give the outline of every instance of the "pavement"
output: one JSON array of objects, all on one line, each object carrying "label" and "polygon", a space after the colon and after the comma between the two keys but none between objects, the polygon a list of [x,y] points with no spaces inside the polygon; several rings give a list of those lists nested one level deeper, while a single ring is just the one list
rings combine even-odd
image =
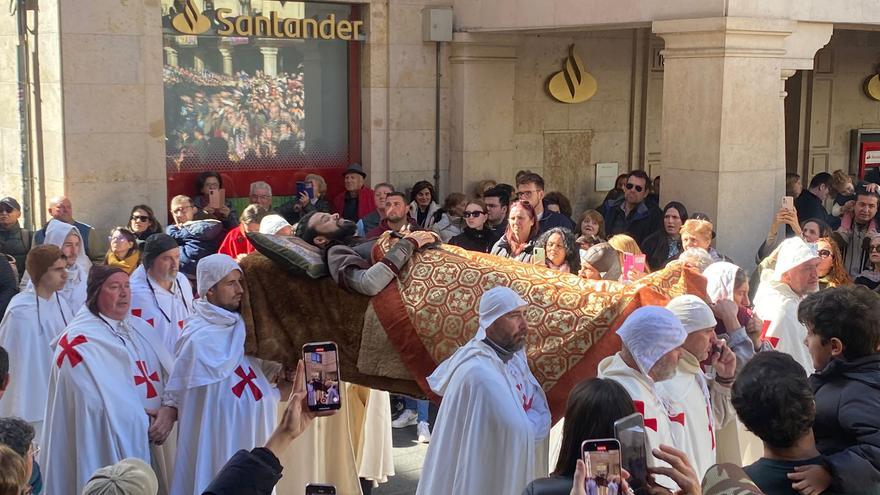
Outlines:
[{"label": "pavement", "polygon": [[429,444],[421,444],[417,442],[416,425],[404,428],[393,429],[393,451],[395,471],[395,476],[389,478],[389,481],[372,490],[372,495],[410,495],[415,494],[422,467]]}]

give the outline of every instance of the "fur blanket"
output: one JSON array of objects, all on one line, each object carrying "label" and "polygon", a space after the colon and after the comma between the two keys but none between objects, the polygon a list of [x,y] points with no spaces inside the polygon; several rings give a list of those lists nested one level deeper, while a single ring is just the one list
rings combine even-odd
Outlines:
[{"label": "fur blanket", "polygon": [[[679,294],[692,293],[705,297],[705,278],[677,263],[631,284],[590,280],[443,244],[442,248],[417,253],[399,274],[398,279],[373,298],[345,292],[328,278],[316,280],[292,276],[258,253],[242,260],[246,283],[242,311],[248,330],[247,353],[291,365],[301,356],[301,346],[307,342],[332,340],[338,344],[342,380],[415,396],[431,396],[426,380],[436,366],[472,337],[478,328],[478,302],[483,291],[499,285],[511,286],[530,303],[528,318],[531,330],[526,349],[531,368],[547,394],[554,418],[562,416],[569,391],[579,381],[596,375],[598,361],[620,349],[620,341],[613,332],[632,311],[643,305],[662,305]],[[374,247],[373,258],[380,258],[393,241],[384,236]]]}]

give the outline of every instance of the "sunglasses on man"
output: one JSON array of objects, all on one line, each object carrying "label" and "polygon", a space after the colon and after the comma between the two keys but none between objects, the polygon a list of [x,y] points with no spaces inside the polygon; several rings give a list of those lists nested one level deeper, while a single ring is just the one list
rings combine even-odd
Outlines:
[{"label": "sunglasses on man", "polygon": [[631,183],[627,183],[626,185],[626,189],[628,190],[635,189],[637,193],[638,192],[642,192],[645,188],[642,186]]}]

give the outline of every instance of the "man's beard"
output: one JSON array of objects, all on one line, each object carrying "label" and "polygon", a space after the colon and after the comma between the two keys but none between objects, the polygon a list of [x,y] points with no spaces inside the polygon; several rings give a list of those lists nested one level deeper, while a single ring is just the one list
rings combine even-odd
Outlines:
[{"label": "man's beard", "polygon": [[386,217],[387,220],[389,224],[397,224],[402,222],[405,220],[405,216],[400,216],[396,217]]},{"label": "man's beard", "polygon": [[323,235],[330,241],[334,243],[350,244],[357,232],[357,225],[352,221],[345,219],[340,219],[337,224],[338,228],[335,232]]}]

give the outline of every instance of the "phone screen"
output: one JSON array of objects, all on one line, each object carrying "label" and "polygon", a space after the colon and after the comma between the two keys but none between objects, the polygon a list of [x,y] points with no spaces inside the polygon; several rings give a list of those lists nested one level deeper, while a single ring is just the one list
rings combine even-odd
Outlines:
[{"label": "phone screen", "polygon": [[546,253],[545,248],[536,247],[533,251],[532,258],[533,263],[538,264],[543,264],[546,260]]},{"label": "phone screen", "polygon": [[308,484],[306,487],[305,495],[336,495],[336,490],[335,486],[331,485],[323,484]]},{"label": "phone screen", "polygon": [[628,481],[632,490],[636,493],[647,493],[647,481],[648,475],[647,466],[646,437],[643,416],[638,412],[614,422],[615,435],[620,445],[622,467],[629,472],[630,476]]},{"label": "phone screen", "polygon": [[583,459],[587,468],[586,490],[588,494],[621,493],[621,462],[620,445],[617,439],[597,439],[584,441],[581,446]]},{"label": "phone screen", "polygon": [[794,198],[791,196],[784,196],[782,200],[782,206],[785,208],[791,209],[795,209],[794,202]]},{"label": "phone screen", "polygon": [[303,345],[303,360],[305,364],[305,373],[307,393],[307,403],[310,410],[315,411],[321,411],[332,410],[341,408],[341,401],[336,343],[331,342],[322,342]]}]

